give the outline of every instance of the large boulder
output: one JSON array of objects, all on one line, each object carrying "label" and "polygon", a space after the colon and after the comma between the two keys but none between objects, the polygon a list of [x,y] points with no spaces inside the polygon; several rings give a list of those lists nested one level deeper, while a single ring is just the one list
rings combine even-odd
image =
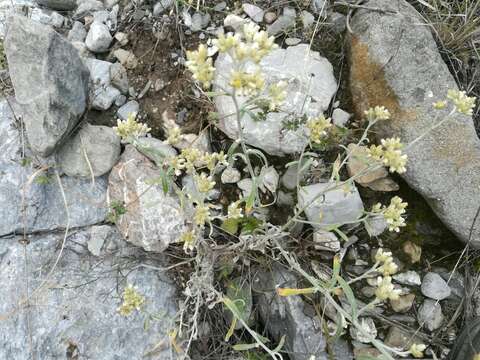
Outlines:
[{"label": "large boulder", "polygon": [[[54,175],[50,172],[38,170],[31,161],[33,157],[28,153],[22,158],[22,139],[7,101],[4,99],[0,101],[0,201],[0,237],[17,232],[34,232],[61,229],[67,226],[74,227],[84,226],[102,222],[107,214],[106,199],[107,182],[105,177],[97,178],[93,187],[90,181],[68,177],[60,177],[61,186]],[[63,193],[65,194],[68,211],[67,215]]]},{"label": "large boulder", "polygon": [[[302,44],[284,49],[278,49],[273,51],[261,61],[260,65],[265,75],[267,85],[283,81],[288,82],[286,101],[281,105],[282,112],[273,112],[268,114],[265,119],[259,120],[254,119],[246,113],[242,117],[243,130],[246,142],[251,145],[262,149],[272,155],[282,155],[300,152],[308,142],[308,135],[305,128],[305,124],[294,122],[305,114],[309,116],[317,116],[327,109],[332,97],[336,93],[337,86],[332,67],[328,60],[322,57],[316,52],[309,49],[308,45]],[[238,130],[234,103],[230,96],[219,96],[214,98],[220,120],[219,126],[231,139],[238,139]],[[222,92],[221,88],[230,89],[226,75],[231,73],[233,66],[230,56],[220,55],[215,63],[216,73],[214,84],[215,91]],[[243,97],[239,97],[240,107],[247,99]]]},{"label": "large boulder", "polygon": [[[21,244],[20,237],[0,240],[0,276],[2,280],[0,291],[0,317],[2,324],[0,340],[0,358],[20,360],[34,359],[102,359],[106,360],[151,358],[170,359],[174,350],[168,346],[157,346],[162,343],[168,344],[168,332],[173,328],[177,308],[175,302],[175,286],[170,278],[158,271],[139,266],[145,263],[158,268],[166,265],[159,261],[146,260],[139,249],[121,248],[129,245],[117,233],[117,238],[107,238],[105,246],[112,250],[99,257],[90,255],[87,244],[95,234],[87,229],[70,234],[63,249],[59,245],[63,240],[63,234],[32,236],[28,245]],[[135,311],[128,316],[122,316],[117,310],[122,303],[122,292],[128,285],[132,285],[146,299],[140,311]],[[25,251],[28,255],[28,266],[25,266]]]},{"label": "large boulder", "polygon": [[5,41],[5,52],[8,60],[10,76],[14,87],[17,101],[21,105],[28,139],[31,147],[38,155],[46,156],[50,155],[60,143],[65,140],[83,114],[87,104],[89,74],[78,54],[77,50],[66,40],[49,26],[40,24],[20,15],[13,15],[8,20]]},{"label": "large boulder", "polygon": [[186,218],[178,198],[172,193],[165,194],[161,185],[158,181],[160,175],[159,171],[151,161],[132,146],[128,145],[121,157],[119,162],[110,173],[108,193],[111,204],[123,207],[123,210],[115,221],[118,228],[127,241],[148,251],[161,252],[165,250],[171,242],[176,242],[185,230]]},{"label": "large boulder", "polygon": [[[376,130],[380,137],[398,136],[406,144],[410,143],[447,115],[448,110],[442,111],[438,117],[432,107],[433,102],[445,99],[448,89],[458,89],[454,79],[440,55],[430,30],[416,10],[404,0],[369,0],[362,5],[383,10],[378,12],[360,8],[350,23],[353,33],[350,37],[350,77],[353,100],[358,116],[369,107],[378,105],[388,107],[393,119],[381,123]],[[472,227],[480,202],[480,144],[471,117],[455,114],[451,119],[406,150],[409,158],[406,173],[402,175],[409,185],[424,197],[441,220],[464,242],[468,242],[472,228],[471,244],[480,248],[480,223]]]},{"label": "large boulder", "polygon": [[64,173],[70,176],[88,177],[95,176],[95,177],[103,175],[110,171],[118,160],[121,151],[120,138],[111,127],[103,126],[97,126],[85,123],[79,131],[62,146],[57,153],[57,159],[60,166]]}]

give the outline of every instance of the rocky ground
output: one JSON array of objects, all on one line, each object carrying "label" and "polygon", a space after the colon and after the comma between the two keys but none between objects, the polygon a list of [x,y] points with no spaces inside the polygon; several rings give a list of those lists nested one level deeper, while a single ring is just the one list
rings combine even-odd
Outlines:
[{"label": "rocky ground", "polygon": [[[473,60],[462,68],[434,30],[424,24],[433,2],[397,0],[333,1],[184,2],[169,0],[0,0],[0,33],[2,41],[0,120],[0,303],[0,359],[279,359],[302,360],[426,358],[460,360],[478,360],[480,337],[479,251],[480,247],[480,141],[475,130],[478,109],[462,112],[439,106],[449,90],[478,91]],[[242,32],[244,24],[258,24],[279,45],[260,61],[267,84],[287,83],[281,111],[243,112],[240,119],[241,132],[235,119],[239,104],[226,94],[233,62],[213,41],[220,33]],[[368,135],[371,143],[397,136],[406,146],[407,170],[398,175],[381,166],[365,173],[367,155],[364,112],[375,106],[386,106],[392,119],[377,124]],[[193,149],[218,162],[211,174],[206,192],[199,187],[198,177],[172,167],[170,161]],[[196,83],[188,70],[187,51],[196,49],[204,43],[216,70],[207,90]],[[387,204],[397,195],[409,203],[397,233],[382,216],[372,216],[372,205]],[[319,146],[313,146],[308,119],[321,114],[332,119],[328,134]],[[201,192],[213,215],[207,227],[195,228],[200,204],[189,201]],[[382,260],[385,279],[391,276],[393,296],[377,302]],[[223,215],[238,198],[244,200],[244,217],[235,222]],[[122,125],[135,120],[145,131],[133,141],[122,135]],[[193,227],[199,236],[191,247],[185,237]],[[177,128],[180,141],[170,141]],[[228,164],[217,159],[225,152]],[[389,250],[388,261],[378,255]],[[241,96],[240,107],[250,100]],[[385,272],[386,263],[396,271]]]}]

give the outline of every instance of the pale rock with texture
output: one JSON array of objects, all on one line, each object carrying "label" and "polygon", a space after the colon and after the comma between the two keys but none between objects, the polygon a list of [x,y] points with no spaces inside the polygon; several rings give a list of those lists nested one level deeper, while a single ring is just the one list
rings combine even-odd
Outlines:
[{"label": "pale rock with texture", "polygon": [[[308,138],[305,126],[301,125],[296,129],[287,129],[283,123],[288,119],[288,114],[313,116],[323,113],[328,107],[337,87],[332,65],[315,51],[309,51],[308,45],[302,44],[284,49],[278,49],[273,51],[261,61],[260,65],[266,77],[267,85],[283,81],[287,82],[287,97],[282,106],[283,112],[274,112],[267,114],[266,119],[261,121],[254,120],[246,113],[242,118],[243,132],[247,143],[260,148],[272,155],[283,155],[301,152],[308,143]],[[215,102],[220,119],[220,128],[232,139],[238,139],[238,130],[235,115],[235,107],[232,99],[227,96],[215,96]],[[230,58],[222,54],[218,58],[215,64],[217,69],[216,74],[229,74],[233,65]],[[229,88],[226,77],[217,75],[214,82],[214,90],[219,92],[219,87]],[[244,97],[238,97],[240,106],[248,99]]]},{"label": "pale rock with texture", "polygon": [[301,187],[299,193],[298,205],[301,209],[306,208],[305,213],[309,221],[314,222],[314,227],[317,228],[327,227],[333,225],[341,225],[353,222],[360,218],[364,210],[363,204],[357,189],[353,184],[349,189],[337,188],[335,182],[328,182],[326,183],[320,183]]},{"label": "pale rock with texture", "polygon": [[292,360],[304,360],[309,359],[313,356],[317,360],[324,360],[328,359],[326,348],[326,340],[320,328],[316,326],[315,320],[305,315],[305,304],[300,296],[290,296],[282,297],[277,294],[276,287],[280,286],[284,288],[297,288],[297,280],[294,274],[279,266],[274,266],[271,272],[262,271],[257,273],[253,279],[252,286],[256,308],[260,317],[264,322],[268,331],[277,342],[285,335],[285,350],[289,353]]},{"label": "pale rock with texture", "polygon": [[[22,165],[22,139],[16,125],[14,117],[6,100],[0,100],[0,174],[0,201],[3,205],[0,209],[0,236],[23,232],[27,233],[64,229],[68,224],[70,228],[91,225],[104,221],[107,211],[106,202],[106,179],[102,177],[96,179],[95,184],[88,180],[66,177],[60,177],[60,184],[53,172],[38,172],[38,167],[28,164]],[[32,158],[31,152],[27,149],[26,158]],[[68,216],[65,207],[68,206]],[[40,182],[41,177],[46,181]],[[65,194],[66,204],[63,195]],[[12,104],[13,99],[9,99]]]},{"label": "pale rock with texture", "polygon": [[86,38],[87,34],[87,30],[86,32],[84,25],[80,22],[76,20],[73,24],[72,28],[68,33],[67,39],[73,43],[74,42],[84,42]]},{"label": "pale rock with texture", "polygon": [[113,39],[110,33],[108,26],[99,22],[95,22],[91,24],[89,31],[85,40],[86,45],[89,50],[95,53],[102,53],[108,51],[108,50]]},{"label": "pale rock with texture", "polygon": [[254,22],[258,23],[262,22],[264,15],[264,10],[257,6],[252,4],[247,3],[243,3],[242,6],[244,13],[248,15]]},{"label": "pale rock with texture", "polygon": [[31,147],[35,152],[43,156],[48,156],[66,139],[75,126],[85,110],[87,103],[88,81],[88,70],[84,65],[75,48],[50,27],[36,23],[20,15],[15,15],[9,18],[8,29],[5,40],[5,52],[8,60],[10,76],[15,90],[15,96],[21,108],[27,136]]},{"label": "pale rock with texture", "polygon": [[121,91],[124,94],[128,94],[129,88],[129,84],[127,72],[123,65],[120,63],[114,63],[110,66],[109,70],[110,74],[111,84]]},{"label": "pale rock with texture", "polygon": [[93,108],[99,110],[108,110],[111,106],[117,97],[121,95],[120,90],[113,86],[110,69],[113,64],[109,62],[95,59],[88,58],[84,61],[90,71],[90,77],[92,84],[92,88],[90,92],[90,102]]},{"label": "pale rock with texture", "polygon": [[[0,276],[2,280],[0,291],[0,314],[9,314],[2,321],[2,335],[0,339],[0,358],[17,360],[50,359],[82,358],[84,354],[93,359],[111,360],[122,359],[139,359],[153,349],[160,360],[170,358],[171,351],[170,347],[158,348],[158,344],[168,338],[168,333],[175,325],[173,320],[177,311],[176,300],[176,287],[166,274],[143,266],[145,262],[139,249],[135,250],[121,239],[118,233],[105,240],[103,247],[108,247],[113,240],[122,247],[107,256],[100,252],[100,258],[90,254],[87,248],[92,235],[88,229],[71,232],[62,249],[63,234],[46,234],[29,237],[29,244],[23,245],[20,237],[0,240],[0,253],[2,257],[0,264]],[[130,284],[136,287],[138,293],[146,299],[140,311],[134,311],[127,317],[120,315],[117,310],[122,303],[122,291]],[[159,260],[147,260],[152,267],[163,268],[166,264]],[[150,314],[162,314],[161,320],[152,320]],[[28,254],[29,267],[25,267],[25,250]],[[28,297],[30,306],[21,305]],[[30,346],[25,346],[25,339],[31,339]]]},{"label": "pale rock with texture", "polygon": [[126,213],[119,216],[116,225],[127,241],[148,251],[157,252],[162,252],[172,243],[178,241],[179,237],[186,229],[186,218],[185,209],[181,208],[179,199],[173,194],[169,192],[165,194],[161,184],[155,183],[150,185],[149,181],[156,180],[160,175],[158,170],[151,161],[130,145],[127,146],[118,164],[114,167],[109,177],[109,186],[108,190],[110,202],[114,201],[123,204]]},{"label": "pale rock with texture", "polygon": [[103,175],[110,171],[118,160],[121,150],[119,137],[112,127],[91,125],[87,123],[59,149],[56,156],[59,165],[63,172],[69,176],[88,177],[95,177]]},{"label": "pale rock with texture", "polygon": [[436,300],[426,299],[420,307],[418,311],[418,316],[417,314],[419,324],[425,327],[427,330],[432,331],[439,329],[442,325],[444,318],[443,312],[442,311],[441,304],[434,301]]},{"label": "pale rock with texture", "polygon": [[[432,108],[434,101],[444,100],[449,89],[458,90],[458,86],[441,56],[436,43],[429,27],[420,25],[425,22],[423,18],[406,0],[368,0],[362,6],[380,8],[385,12],[358,9],[350,22],[353,33],[350,37],[350,84],[357,115],[372,106],[385,106],[392,115],[392,120],[380,122],[374,130],[380,138],[398,136],[404,144],[409,144],[446,116],[451,109],[439,111]],[[470,231],[480,203],[480,142],[470,116],[455,114],[445,123],[405,150],[408,156],[407,171],[402,176],[411,187],[424,197],[438,217],[453,231],[458,238],[474,247],[480,247],[480,226],[477,221],[470,238]]]},{"label": "pale rock with texture", "polygon": [[433,272],[428,272],[424,277],[422,281],[421,290],[423,295],[432,299],[437,300],[442,300],[447,298],[451,295],[451,290],[446,281],[438,274]]},{"label": "pale rock with texture", "polygon": [[118,118],[122,120],[126,120],[130,115],[137,115],[139,112],[140,106],[138,102],[134,100],[131,100],[126,103],[117,110],[117,114]]}]

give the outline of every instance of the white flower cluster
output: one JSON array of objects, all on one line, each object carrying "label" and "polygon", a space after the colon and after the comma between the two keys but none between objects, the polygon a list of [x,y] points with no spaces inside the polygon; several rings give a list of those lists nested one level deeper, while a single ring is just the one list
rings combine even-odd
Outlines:
[{"label": "white flower cluster", "polygon": [[368,156],[378,161],[382,162],[385,166],[389,167],[390,172],[404,173],[406,171],[407,155],[403,154],[401,150],[404,147],[399,138],[388,138],[381,140],[381,145],[371,145],[367,150]]},{"label": "white flower cluster", "polygon": [[390,231],[399,232],[399,228],[406,226],[405,220],[402,215],[406,212],[405,210],[409,203],[404,202],[400,197],[396,196],[391,199],[390,205],[388,207],[383,205],[379,203],[375,204],[372,208],[372,213],[379,213],[383,215],[388,225]]}]

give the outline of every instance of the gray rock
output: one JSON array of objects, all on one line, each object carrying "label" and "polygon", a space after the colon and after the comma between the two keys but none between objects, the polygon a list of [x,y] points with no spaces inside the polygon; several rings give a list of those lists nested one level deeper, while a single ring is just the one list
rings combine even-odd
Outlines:
[{"label": "gray rock", "polygon": [[327,0],[312,0],[310,4],[310,6],[311,10],[315,13],[321,13],[325,12],[326,9],[328,4],[326,1]]},{"label": "gray rock", "polygon": [[[320,228],[332,225],[340,225],[357,220],[363,213],[364,209],[363,204],[357,189],[354,185],[351,185],[350,192],[346,192],[341,188],[330,190],[336,186],[334,182],[322,183],[301,187],[298,196],[299,207],[302,209],[306,206],[305,214],[309,220],[316,223],[313,227]],[[312,201],[317,197],[316,201]]]},{"label": "gray rock", "polygon": [[345,127],[346,123],[347,123],[351,116],[349,113],[339,108],[335,108],[333,112],[332,117],[332,122],[337,126],[341,127]]},{"label": "gray rock", "polygon": [[[244,129],[245,140],[249,144],[260,148],[272,155],[282,155],[300,152],[308,142],[305,126],[301,125],[296,129],[286,129],[284,123],[290,114],[313,116],[318,115],[328,108],[331,99],[336,90],[336,83],[333,73],[333,67],[327,60],[314,51],[310,51],[308,45],[302,44],[296,46],[275,50],[261,61],[260,65],[264,71],[267,85],[281,81],[287,81],[287,97],[282,107],[285,112],[270,112],[263,121],[256,121],[247,114],[243,115],[242,122]],[[219,96],[214,98],[220,119],[220,128],[232,139],[238,139],[237,123],[234,116],[235,112],[235,107],[231,98],[227,96]],[[217,69],[216,74],[230,73],[232,69],[232,62],[230,58],[222,54],[217,58],[215,65]],[[219,91],[219,87],[229,88],[226,77],[218,75],[214,82],[214,91]],[[241,106],[247,99],[242,97],[237,97]]]},{"label": "gray rock", "polygon": [[404,285],[415,286],[419,286],[421,285],[421,281],[420,276],[417,272],[413,271],[406,271],[406,272],[393,275],[393,279],[397,282]]},{"label": "gray rock", "polygon": [[386,337],[385,341],[385,345],[404,351],[408,350],[413,343],[417,343],[418,344],[423,343],[421,340],[416,338],[417,337],[412,338],[412,334],[407,332],[402,331],[399,327],[395,326],[391,326]]},{"label": "gray rock", "polygon": [[419,324],[423,326],[430,331],[433,331],[441,327],[444,319],[444,315],[443,315],[440,303],[437,304],[435,300],[426,299],[419,309],[418,312],[418,320]]},{"label": "gray rock", "polygon": [[97,0],[82,0],[82,1],[78,3],[78,6],[74,14],[74,18],[76,19],[80,19],[85,17],[86,16],[95,14],[94,13],[94,12],[103,10],[104,6],[102,2]]},{"label": "gray rock", "polygon": [[270,24],[272,24],[277,18],[277,14],[274,12],[266,12],[264,16],[264,19],[265,23]]},{"label": "gray rock", "polygon": [[388,228],[388,224],[384,216],[380,214],[380,215],[370,217],[365,220],[364,224],[369,236],[378,236],[385,232]]},{"label": "gray rock", "polygon": [[263,167],[260,174],[261,182],[259,186],[261,191],[265,193],[267,189],[270,193],[275,193],[278,186],[279,180],[279,175],[275,168],[272,166],[268,166],[270,167]]},{"label": "gray rock", "polygon": [[[34,175],[39,169],[29,164],[21,165],[22,138],[16,127],[13,115],[6,101],[2,100],[0,104],[0,175],[0,200],[3,205],[0,209],[0,236],[22,232],[28,233],[61,229],[67,227],[68,219],[61,189],[54,175],[50,173],[38,173],[35,181]],[[105,204],[107,182],[105,178],[97,178],[94,187],[90,181],[66,177],[61,177],[61,182],[66,198],[71,228],[90,225],[102,222],[105,218],[107,211]]]},{"label": "gray rock", "polygon": [[117,110],[117,114],[118,118],[122,120],[126,120],[130,115],[131,114],[138,114],[139,112],[140,106],[138,102],[134,100],[131,100],[125,104]]},{"label": "gray rock", "polygon": [[108,110],[111,106],[117,97],[121,95],[120,91],[116,88],[112,86],[111,73],[110,69],[113,64],[105,61],[94,59],[86,59],[85,62],[90,71],[90,77],[93,89],[90,92],[90,102],[93,108],[99,110]]},{"label": "gray rock", "polygon": [[169,158],[173,157],[177,155],[177,151],[173,147],[168,144],[166,144],[162,141],[155,138],[149,137],[138,138],[136,146],[137,150],[139,151],[157,164],[157,166],[162,166],[165,160]]},{"label": "gray rock", "polygon": [[326,341],[322,333],[321,328],[317,328],[315,320],[305,315],[304,311],[305,305],[301,297],[295,296],[280,297],[275,290],[277,285],[286,288],[297,288],[297,280],[294,275],[283,268],[279,266],[275,266],[272,272],[261,271],[254,278],[252,286],[256,308],[260,317],[264,323],[267,330],[273,338],[277,341],[285,334],[285,348],[292,360],[306,360],[313,356],[318,360],[327,360],[326,347]]},{"label": "gray rock", "polygon": [[85,42],[86,45],[89,50],[95,53],[100,53],[108,51],[110,45],[113,39],[108,28],[105,24],[97,22],[91,23],[90,29],[87,35]]},{"label": "gray rock", "polygon": [[243,3],[242,6],[243,12],[249,16],[254,22],[259,23],[263,21],[264,14],[264,10],[257,6],[252,4],[247,3]]},{"label": "gray rock", "polygon": [[213,10],[219,12],[223,11],[227,7],[227,3],[223,1],[218,3],[213,7]]},{"label": "gray rock", "polygon": [[120,142],[120,138],[112,128],[104,126],[97,126],[86,123],[77,133],[74,137],[70,138],[57,152],[57,160],[63,172],[69,176],[87,177],[104,175],[111,170],[118,160],[121,151]]},{"label": "gray rock", "polygon": [[107,26],[108,30],[111,31],[115,31],[117,27],[117,20],[119,8],[117,4],[109,11],[105,10],[97,11],[93,14],[93,22],[96,23],[101,23]]},{"label": "gray rock", "polygon": [[224,184],[233,184],[239,182],[241,179],[241,174],[237,169],[230,166],[229,166],[224,169],[224,170],[221,175],[221,182]]},{"label": "gray rock", "polygon": [[56,28],[60,28],[63,27],[65,21],[65,17],[56,12],[45,9],[33,8],[31,12],[30,19],[36,22],[46,25],[50,25]]},{"label": "gray rock", "polygon": [[69,32],[67,37],[69,41],[74,42],[84,42],[87,35],[87,33],[85,29],[83,24],[81,22],[75,21],[72,28]]},{"label": "gray rock", "polygon": [[304,28],[306,29],[313,25],[315,21],[315,19],[313,15],[309,12],[304,10],[301,13],[301,20]]},{"label": "gray rock", "polygon": [[285,40],[285,44],[288,46],[294,46],[299,44],[303,41],[301,39],[297,38],[286,38]]},{"label": "gray rock", "polygon": [[88,71],[79,56],[77,50],[50,27],[36,23],[22,16],[16,15],[9,18],[8,31],[5,40],[5,51],[8,60],[10,75],[15,91],[17,101],[21,106],[27,135],[31,148],[37,153],[43,156],[49,156],[60,143],[64,141],[76,124],[86,108],[88,85]]},{"label": "gray rock", "polygon": [[376,338],[378,333],[376,326],[372,318],[368,317],[361,317],[358,321],[363,330],[365,330],[366,334],[362,332],[355,326],[350,326],[349,331],[350,329],[350,334],[353,339],[362,343],[370,343],[372,339]]},{"label": "gray rock", "polygon": [[398,299],[394,300],[390,300],[390,304],[392,308],[392,310],[398,313],[405,313],[409,311],[412,307],[415,299],[415,294],[407,294],[403,295],[400,295]]},{"label": "gray rock", "polygon": [[295,201],[292,194],[291,193],[287,193],[281,190],[279,190],[277,194],[277,205],[280,206],[285,206],[292,207],[295,205]]},{"label": "gray rock", "polygon": [[121,157],[120,161],[113,169],[109,177],[109,196],[111,202],[115,201],[123,204],[126,212],[115,221],[118,228],[127,241],[148,251],[161,252],[165,250],[170,243],[177,241],[179,237],[186,229],[185,225],[186,219],[185,210],[181,207],[179,199],[174,195],[170,193],[165,194],[161,184],[147,184],[148,180],[158,179],[159,172],[150,160],[137,151],[133,146],[128,145]]},{"label": "gray rock", "polygon": [[327,20],[329,24],[333,31],[339,34],[344,32],[346,29],[346,25],[347,21],[345,15],[337,12],[330,12],[328,16]]},{"label": "gray rock", "polygon": [[295,21],[296,15],[295,10],[285,6],[283,14],[276,19],[273,23],[267,26],[267,31],[269,35],[276,35],[287,31],[287,30],[295,25]]},{"label": "gray rock", "polygon": [[[281,178],[281,183],[286,189],[291,190],[295,190],[297,186],[298,172],[298,164],[293,164],[288,167],[286,171]],[[304,179],[305,175],[305,171],[304,170],[300,176],[301,177],[300,182]]]},{"label": "gray rock", "polygon": [[[392,120],[383,122],[375,129],[379,137],[398,137],[407,145],[447,115],[450,110],[438,111],[438,118],[433,114],[432,103],[446,98],[448,89],[458,89],[454,79],[439,53],[436,43],[428,27],[416,26],[424,20],[406,0],[370,0],[361,5],[394,11],[389,13],[359,10],[350,22],[355,36],[351,36],[350,63],[350,79],[353,101],[358,115],[371,106],[386,106],[392,114]],[[408,157],[407,172],[401,175],[410,186],[424,197],[441,220],[464,242],[469,242],[470,230],[480,203],[480,144],[471,118],[464,115],[454,114],[451,119],[406,150]],[[480,225],[473,229],[470,245],[480,248]],[[428,96],[433,91],[433,97]]]},{"label": "gray rock", "polygon": [[80,57],[84,59],[89,58],[95,58],[95,57],[88,49],[84,43],[85,42],[72,42],[72,46],[77,50]]},{"label": "gray rock", "polygon": [[159,0],[154,6],[153,10],[153,14],[154,16],[158,16],[169,10],[173,5],[174,4],[174,0]]},{"label": "gray rock", "polygon": [[[2,279],[0,313],[8,314],[2,322],[3,335],[0,339],[0,358],[17,360],[38,359],[59,359],[72,358],[87,356],[96,359],[114,360],[119,359],[137,359],[155,348],[157,357],[170,358],[170,349],[156,347],[174,325],[173,320],[177,311],[175,289],[171,279],[161,272],[140,266],[144,262],[138,252],[128,259],[117,254],[100,258],[90,255],[87,249],[90,233],[84,230],[69,234],[60,257],[60,246],[63,235],[44,235],[32,237],[28,245],[20,244],[20,238],[4,239],[0,242],[0,252],[3,260],[0,264],[0,275]],[[129,283],[146,299],[141,311],[135,311],[127,317],[120,315],[117,310],[122,302],[122,292]],[[162,314],[162,320],[152,320],[151,314]],[[164,267],[161,261],[151,262],[151,266]],[[27,251],[29,267],[25,268],[25,251]],[[24,346],[27,338],[31,339],[31,346]],[[54,262],[59,257],[59,263]]]},{"label": "gray rock", "polygon": [[75,0],[36,0],[36,2],[40,5],[45,6],[49,8],[54,10],[67,11],[73,10],[76,8],[77,4]]},{"label": "gray rock", "polygon": [[422,294],[432,299],[437,300],[442,300],[450,296],[451,292],[450,288],[443,278],[437,273],[429,272],[424,276],[421,287]]},{"label": "gray rock", "polygon": [[252,191],[253,187],[253,183],[252,179],[248,178],[247,178],[240,180],[237,184],[237,186],[241,189],[244,196],[244,197],[248,197]]},{"label": "gray rock", "polygon": [[204,13],[195,12],[197,13],[194,13],[191,19],[191,25],[189,26],[191,31],[193,32],[197,32],[207,27],[211,19],[209,14],[208,13],[202,14]]},{"label": "gray rock", "polygon": [[121,94],[122,95],[117,96],[114,102],[115,106],[119,107],[123,106],[126,102],[127,101],[127,97],[125,95]]},{"label": "gray rock", "polygon": [[321,230],[318,230],[313,233],[313,240],[315,249],[336,252],[340,251],[341,247],[340,241],[338,239],[336,235],[332,232],[325,231]]}]

